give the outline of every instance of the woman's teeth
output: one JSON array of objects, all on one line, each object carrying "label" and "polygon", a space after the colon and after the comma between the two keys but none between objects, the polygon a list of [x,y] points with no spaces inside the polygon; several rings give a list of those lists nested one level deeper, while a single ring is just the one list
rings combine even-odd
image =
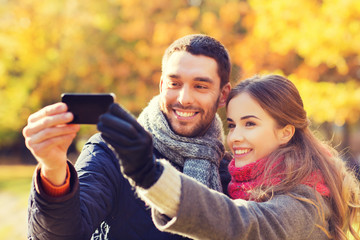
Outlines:
[{"label": "woman's teeth", "polygon": [[238,155],[244,154],[250,152],[250,149],[237,149],[239,150],[235,150],[235,154]]}]

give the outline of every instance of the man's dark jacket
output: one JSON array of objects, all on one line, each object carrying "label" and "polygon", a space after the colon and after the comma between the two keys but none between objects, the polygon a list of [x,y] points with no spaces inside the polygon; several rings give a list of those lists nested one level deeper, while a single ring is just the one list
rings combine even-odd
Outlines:
[{"label": "man's dark jacket", "polygon": [[[73,240],[90,239],[152,239],[156,240],[169,239],[184,239],[183,237],[159,231],[153,224],[149,207],[145,206],[144,202],[137,197],[128,181],[121,175],[119,163],[114,154],[107,146],[99,134],[95,134],[84,147],[75,165],[76,169],[69,163],[71,175],[70,183],[71,187],[70,193],[62,197],[54,198],[44,193],[40,183],[39,170],[34,174],[33,185],[30,195],[28,213],[28,231],[29,239],[49,239],[53,240],[62,239]],[[230,158],[224,158],[220,165],[220,174],[224,191],[227,192],[227,184],[231,180],[227,168]],[[155,148],[154,153],[158,159],[163,157]]]}]

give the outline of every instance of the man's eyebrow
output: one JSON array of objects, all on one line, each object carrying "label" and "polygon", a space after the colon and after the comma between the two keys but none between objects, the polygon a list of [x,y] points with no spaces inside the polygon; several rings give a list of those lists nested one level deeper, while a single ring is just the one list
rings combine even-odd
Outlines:
[{"label": "man's eyebrow", "polygon": [[214,83],[213,79],[206,77],[196,77],[195,80],[196,81],[210,83]]},{"label": "man's eyebrow", "polygon": [[167,76],[170,78],[178,79],[181,77],[179,75],[175,74],[168,74]]},{"label": "man's eyebrow", "polygon": [[[196,77],[194,80],[197,82],[203,82],[213,84],[214,82],[214,80],[208,77]],[[176,74],[168,74],[167,77],[174,79],[179,79],[181,78],[180,75]]]}]

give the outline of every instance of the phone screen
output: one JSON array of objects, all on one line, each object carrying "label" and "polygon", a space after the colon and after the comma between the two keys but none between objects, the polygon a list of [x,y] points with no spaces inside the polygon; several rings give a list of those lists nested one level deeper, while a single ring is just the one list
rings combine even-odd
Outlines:
[{"label": "phone screen", "polygon": [[100,116],[106,112],[111,104],[115,101],[115,95],[112,93],[97,94],[89,93],[63,93],[61,96],[62,102],[66,103],[68,107],[68,111],[73,113],[74,117],[73,121],[69,123],[84,124],[97,124]]}]

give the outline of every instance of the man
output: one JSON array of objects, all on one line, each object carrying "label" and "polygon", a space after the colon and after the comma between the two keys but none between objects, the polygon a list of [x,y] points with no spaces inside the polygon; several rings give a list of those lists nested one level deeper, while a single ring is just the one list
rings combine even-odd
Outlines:
[{"label": "man", "polygon": [[[27,147],[29,148],[39,163],[34,178],[29,204],[29,237],[36,239],[91,239],[130,239],[181,239],[181,236],[164,233],[157,230],[151,220],[150,211],[138,197],[134,194],[134,190],[121,173],[118,159],[99,134],[94,135],[84,147],[74,167],[67,161],[66,152],[79,129],[78,125],[67,124],[74,118],[64,103],[56,103],[40,110],[29,117],[28,124],[23,131]],[[133,140],[136,144],[128,151],[136,158],[148,154],[154,154],[154,158],[167,160],[180,171],[214,189],[221,192],[230,179],[227,173],[227,159],[220,160],[224,157],[224,147],[222,143],[222,123],[216,115],[217,108],[224,106],[230,87],[229,81],[230,63],[228,54],[224,46],[214,39],[204,35],[189,35],[175,41],[165,52],[162,63],[162,75],[160,81],[160,94],[154,98],[139,116],[139,121],[152,136]],[[142,146],[154,143],[153,153],[143,152]],[[110,126],[117,126],[118,117],[114,115],[109,118]],[[116,112],[120,107],[115,104],[112,108]],[[219,167],[222,174],[220,182]],[[121,127],[115,131],[122,131]]]}]

